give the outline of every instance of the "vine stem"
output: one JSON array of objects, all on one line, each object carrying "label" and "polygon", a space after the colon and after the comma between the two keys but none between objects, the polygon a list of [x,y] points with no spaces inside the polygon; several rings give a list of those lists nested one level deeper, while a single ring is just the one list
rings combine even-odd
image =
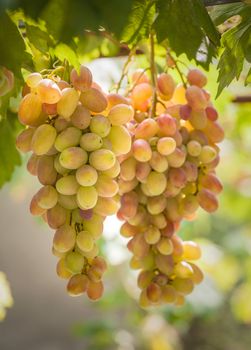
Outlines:
[{"label": "vine stem", "polygon": [[174,59],[172,55],[171,55],[169,51],[167,53],[173,61],[175,66],[175,68],[177,71],[180,77],[185,88],[187,87],[187,85],[184,78],[183,74],[180,69],[178,65],[177,60]]},{"label": "vine stem", "polygon": [[152,104],[150,113],[150,117],[153,118],[155,116],[156,112],[157,96],[156,77],[155,55],[154,44],[154,33],[155,32],[151,31],[150,36],[150,64],[151,80],[153,88]]},{"label": "vine stem", "polygon": [[133,47],[129,54],[125,63],[123,67],[122,72],[120,79],[117,84],[116,89],[116,93],[118,93],[119,89],[120,91],[121,85],[124,79],[128,72],[128,67],[132,59],[135,52],[135,47]]}]

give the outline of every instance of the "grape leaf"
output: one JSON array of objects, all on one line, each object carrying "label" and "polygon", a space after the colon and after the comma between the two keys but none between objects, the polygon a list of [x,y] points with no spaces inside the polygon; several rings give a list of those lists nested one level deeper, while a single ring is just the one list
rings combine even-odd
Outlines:
[{"label": "grape leaf", "polygon": [[205,42],[207,36],[211,43],[210,52],[211,57],[215,54],[216,48],[220,43],[220,36],[209,16],[206,9],[201,0],[185,0],[187,1],[177,0],[170,1],[162,0],[158,0],[156,4],[158,14],[154,24],[156,30],[158,42],[161,42],[168,38],[170,46],[176,53],[178,55],[185,53],[189,59],[195,59],[199,62],[196,57],[199,48],[203,42]]},{"label": "grape leaf", "polygon": [[211,12],[210,10],[210,16],[216,25],[218,25],[222,23],[228,19],[236,15],[241,15],[247,10],[249,6],[243,3],[236,3],[232,4],[225,4],[220,6],[216,6]]},{"label": "grape leaf", "polygon": [[19,77],[21,77],[21,67],[25,64],[31,64],[31,56],[24,50],[26,49],[24,41],[21,35],[16,26],[12,21],[7,13],[2,13],[0,17],[0,45],[1,49],[0,60],[0,65],[4,66],[11,70],[13,73]]},{"label": "grape leaf", "polygon": [[30,25],[26,23],[25,25],[26,29],[26,33],[28,40],[29,38],[30,43],[34,45],[37,49],[46,54],[48,51],[48,47],[53,45],[53,41],[50,37],[48,33],[40,29],[38,26]]},{"label": "grape leaf", "polygon": [[0,125],[0,189],[4,183],[10,180],[15,167],[21,164],[21,159],[19,153],[16,149],[15,144],[15,137],[16,131],[12,124],[8,118],[1,120]]},{"label": "grape leaf", "polygon": [[122,36],[122,40],[123,40],[129,44],[135,44],[143,38],[149,36],[150,29],[153,22],[154,14],[155,13],[154,2],[151,0],[138,0],[134,2],[132,10],[129,19]]},{"label": "grape leaf", "polygon": [[71,65],[78,70],[80,66],[80,64],[77,56],[74,50],[69,46],[65,44],[61,43],[59,44],[58,44],[54,50],[54,52],[55,56],[61,60],[62,62],[66,59],[70,64]]},{"label": "grape leaf", "polygon": [[245,81],[245,85],[251,84],[251,68],[250,68],[247,74]]}]

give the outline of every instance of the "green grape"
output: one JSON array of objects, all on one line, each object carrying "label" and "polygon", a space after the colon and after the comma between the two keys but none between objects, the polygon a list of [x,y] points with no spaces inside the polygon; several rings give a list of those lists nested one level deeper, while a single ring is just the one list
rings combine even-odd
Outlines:
[{"label": "green grape", "polygon": [[62,167],[69,169],[77,169],[87,162],[88,158],[87,152],[82,149],[83,148],[77,147],[69,147],[71,148],[64,149],[60,155],[59,160]]},{"label": "green grape", "polygon": [[56,231],[53,240],[53,246],[58,252],[65,253],[71,251],[75,245],[76,239],[76,235],[75,231],[70,225],[64,224],[64,225],[59,227]]},{"label": "green grape", "polygon": [[59,193],[65,195],[72,195],[76,194],[79,187],[79,184],[76,179],[75,175],[69,175],[59,178],[56,183],[56,188]]},{"label": "green grape", "polygon": [[91,132],[96,134],[103,138],[107,136],[109,133],[111,129],[111,124],[108,118],[102,115],[96,115],[91,118],[90,127]]},{"label": "green grape", "polygon": [[79,145],[80,141],[81,134],[81,130],[75,127],[69,127],[65,129],[59,134],[58,135],[55,141],[55,148],[60,152],[61,152],[65,149]]},{"label": "green grape", "polygon": [[98,178],[96,184],[95,182],[95,187],[99,196],[104,197],[112,197],[117,194],[119,189],[116,181],[106,175],[102,174],[100,174]]},{"label": "green grape", "polygon": [[58,194],[58,202],[62,207],[66,209],[73,210],[77,208],[78,206],[77,200],[75,195],[66,195]]},{"label": "green grape", "polygon": [[85,150],[89,152],[91,152],[99,149],[103,146],[103,142],[102,138],[98,135],[94,133],[85,133],[87,134],[83,134],[80,140],[80,146]]},{"label": "green grape", "polygon": [[70,273],[69,271],[66,267],[65,260],[65,258],[61,258],[58,262],[57,265],[56,270],[58,277],[65,279],[69,279],[72,275],[71,271]]},{"label": "green grape", "polygon": [[73,252],[69,252],[65,257],[65,265],[66,267],[71,273],[76,274],[81,273],[85,264],[85,259],[80,253],[71,251]]},{"label": "green grape", "polygon": [[86,187],[87,186],[92,186],[97,182],[98,176],[96,169],[89,165],[83,165],[83,166],[79,168],[76,172],[76,179],[78,183],[82,186]]},{"label": "green grape", "polygon": [[80,208],[84,210],[90,209],[95,207],[96,204],[98,199],[98,194],[94,186],[90,186],[86,187],[80,186],[77,192],[77,202]]},{"label": "green grape", "polygon": [[74,126],[79,129],[83,130],[88,128],[90,124],[91,120],[91,116],[89,110],[82,106],[83,105],[78,105],[73,113],[71,117],[71,121],[73,125]]},{"label": "green grape", "polygon": [[58,200],[58,195],[56,190],[53,186],[47,185],[45,186],[43,186],[35,195],[37,203],[41,208],[45,209],[49,209],[53,208],[56,204]]},{"label": "green grape", "polygon": [[120,155],[125,154],[129,152],[131,148],[131,136],[128,130],[123,126],[115,126],[115,125],[111,127],[111,130],[108,136],[109,140],[111,141],[112,147],[113,152],[117,155]]},{"label": "green grape", "polygon": [[75,110],[78,104],[79,99],[79,95],[77,91],[73,88],[67,87],[68,88],[64,88],[61,93],[62,93],[61,99],[58,101],[57,106],[57,114],[68,120]]},{"label": "green grape", "polygon": [[94,151],[90,154],[89,158],[89,162],[91,166],[100,171],[104,171],[109,169],[113,167],[116,161],[116,158],[113,152],[109,150],[105,149],[100,149],[95,151]]},{"label": "green grape", "polygon": [[37,155],[43,155],[47,153],[51,148],[54,144],[57,134],[56,129],[52,126],[48,124],[43,124],[38,127],[35,131],[32,137],[31,146],[32,151]]},{"label": "green grape", "polygon": [[90,252],[94,247],[94,240],[92,235],[87,231],[82,231],[78,233],[76,242],[78,247],[80,248],[82,252]]}]

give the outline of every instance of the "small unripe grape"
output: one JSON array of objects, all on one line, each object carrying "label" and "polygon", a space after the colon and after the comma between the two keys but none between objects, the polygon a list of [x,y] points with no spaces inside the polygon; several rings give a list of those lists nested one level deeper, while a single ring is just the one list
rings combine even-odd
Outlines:
[{"label": "small unripe grape", "polygon": [[38,96],[38,95],[32,93],[28,93],[21,101],[19,106],[18,115],[19,120],[22,124],[32,126],[36,126],[42,123],[45,118],[41,116],[42,110],[42,104]]},{"label": "small unripe grape", "polygon": [[154,303],[158,303],[160,301],[162,292],[160,286],[159,287],[156,283],[152,283],[147,287],[146,291],[147,297],[150,301],[150,302]]},{"label": "small unripe grape", "polygon": [[80,273],[84,267],[85,261],[84,257],[79,253],[77,252],[69,252],[65,257],[65,263],[66,267],[71,273],[76,274]]},{"label": "small unripe grape", "polygon": [[56,229],[65,224],[68,217],[69,212],[59,204],[56,204],[55,206],[47,211],[47,222],[50,227],[54,229]]},{"label": "small unripe grape", "polygon": [[78,206],[77,202],[76,197],[75,195],[65,195],[59,194],[58,197],[58,202],[62,207],[66,209],[73,210],[77,208]]},{"label": "small unripe grape", "polygon": [[72,195],[76,194],[79,187],[79,184],[76,179],[75,175],[67,175],[57,180],[56,184],[56,188],[59,193],[65,195]]},{"label": "small unripe grape", "polygon": [[76,172],[76,178],[78,183],[82,186],[92,186],[97,182],[98,176],[96,169],[89,165],[83,165],[83,166],[79,168]]},{"label": "small unripe grape", "polygon": [[144,233],[144,237],[147,243],[153,245],[151,244],[155,244],[160,240],[161,234],[159,230],[159,229],[154,226],[150,225]]},{"label": "small unripe grape", "polygon": [[79,296],[85,293],[87,290],[89,283],[88,277],[85,275],[81,274],[77,274],[73,276],[72,276],[69,281],[67,285],[67,291],[70,296]]},{"label": "small unripe grape", "polygon": [[55,233],[53,240],[53,245],[56,250],[63,253],[70,251],[74,247],[76,239],[76,234],[74,229],[69,225],[65,225],[59,227]]},{"label": "small unripe grape", "polygon": [[116,158],[113,152],[109,150],[105,149],[100,149],[91,153],[89,157],[89,162],[91,166],[100,171],[108,170],[109,169],[114,166],[116,159]]},{"label": "small unripe grape", "polygon": [[128,130],[123,126],[115,126],[115,125],[111,127],[111,130],[108,136],[108,137],[111,142],[113,151],[117,156],[120,155],[125,154],[129,152],[131,148],[131,136]]},{"label": "small unripe grape", "polygon": [[77,193],[77,201],[80,208],[85,210],[89,209],[94,208],[96,204],[98,199],[98,195],[97,191],[94,186],[85,187],[81,186],[78,190]]},{"label": "small unripe grape", "polygon": [[91,116],[89,111],[84,106],[80,105],[78,105],[73,113],[71,117],[71,121],[73,125],[74,126],[79,129],[83,130],[87,128],[90,124],[91,120]]},{"label": "small unripe grape", "polygon": [[182,258],[186,260],[196,260],[200,259],[201,255],[201,250],[198,244],[192,241],[183,241],[182,244],[183,249],[183,253]]},{"label": "small unripe grape", "polygon": [[45,156],[41,156],[38,160],[37,167],[37,175],[39,180],[41,184],[46,185],[51,185],[55,184],[57,177],[57,172],[55,168],[54,167],[54,159],[52,156],[48,156],[44,155]]},{"label": "small unripe grape", "polygon": [[57,106],[57,111],[58,115],[68,120],[75,110],[78,105],[79,97],[79,95],[77,91],[73,88],[66,88],[62,90],[62,95],[60,100],[58,101]]},{"label": "small unripe grape", "polygon": [[159,172],[152,171],[148,176],[146,181],[146,185],[148,189],[152,196],[156,196],[161,194],[164,192],[166,185],[167,181],[166,176],[162,173],[157,173]]},{"label": "small unripe grape", "polygon": [[59,158],[60,163],[64,168],[71,169],[77,169],[87,162],[88,156],[86,151],[79,147],[70,147],[68,148],[63,150]]},{"label": "small unripe grape", "polygon": [[81,251],[85,252],[89,252],[93,249],[94,245],[94,240],[92,235],[87,231],[82,231],[78,233],[77,237],[76,242],[78,246],[81,250]]},{"label": "small unripe grape", "polygon": [[158,140],[157,145],[157,149],[159,153],[165,156],[169,155],[173,153],[176,147],[176,143],[174,139],[171,137],[162,137]]},{"label": "small unripe grape", "polygon": [[169,100],[172,98],[175,88],[175,83],[171,75],[166,73],[161,73],[158,77],[157,79],[157,83],[158,89],[161,95],[161,98],[164,100]]},{"label": "small unripe grape", "polygon": [[150,118],[148,118],[144,120],[136,127],[135,132],[135,138],[138,139],[145,139],[147,140],[156,135],[159,129],[158,123],[154,119]]},{"label": "small unripe grape", "polygon": [[96,113],[100,113],[106,109],[107,105],[107,100],[103,93],[100,91],[94,88],[90,88],[90,89],[83,91],[80,96],[80,100],[83,106],[90,110],[91,111]]},{"label": "small unripe grape", "polygon": [[203,72],[198,69],[190,69],[187,76],[188,81],[190,84],[191,85],[195,85],[201,88],[205,86],[207,82],[207,79]]},{"label": "small unripe grape", "polygon": [[133,154],[136,160],[140,161],[141,162],[146,162],[150,160],[152,156],[152,152],[151,148],[149,144],[146,140],[142,139],[138,139],[134,141],[132,146]]},{"label": "small unripe grape", "polygon": [[207,101],[204,95],[202,90],[198,87],[194,85],[190,86],[189,86],[186,91],[186,98],[188,103],[191,107],[192,109],[197,110],[205,109],[207,106]]},{"label": "small unripe grape", "polygon": [[38,84],[36,87],[36,89],[38,93],[38,95],[42,103],[54,104],[59,102],[58,101],[61,99],[62,94],[60,89],[57,84],[53,81],[49,79],[42,79]]},{"label": "small unripe grape", "polygon": [[150,166],[151,164],[152,169],[156,171],[161,173],[166,171],[168,168],[168,162],[165,156],[161,155],[159,152],[155,151],[153,151],[152,154],[152,156],[149,162]]},{"label": "small unripe grape", "polygon": [[100,299],[102,296],[104,291],[104,287],[102,281],[96,282],[91,282],[90,280],[87,290],[87,294],[90,299],[94,301]]},{"label": "small unripe grape", "polygon": [[67,267],[66,269],[65,259],[63,258],[61,258],[58,262],[56,268],[56,270],[58,277],[65,279],[69,279],[72,275],[72,273],[68,271]]},{"label": "small unripe grape", "polygon": [[126,104],[118,104],[111,108],[111,109],[108,115],[108,119],[109,119],[112,125],[121,125],[125,124],[130,121],[133,117],[134,113],[134,111],[132,107]]},{"label": "small unripe grape", "polygon": [[57,136],[57,137],[55,141],[55,147],[58,151],[62,152],[63,150],[67,148],[76,146],[79,144],[81,135],[81,130],[78,129],[74,127],[69,127],[65,129]]},{"label": "small unripe grape", "polygon": [[35,131],[35,129],[33,128],[29,128],[22,130],[22,131],[18,136],[16,140],[16,146],[18,149],[20,151],[25,153],[31,151],[31,143],[33,135]]},{"label": "small unripe grape", "polygon": [[97,191],[99,196],[104,197],[111,197],[115,196],[118,192],[119,189],[116,181],[106,175],[102,174],[98,177],[96,184],[95,182],[95,187]]},{"label": "small unripe grape", "polygon": [[206,145],[204,146],[203,146],[199,157],[200,161],[205,164],[212,162],[216,157],[217,155],[217,151],[213,147]]},{"label": "small unripe grape", "polygon": [[34,153],[38,155],[42,155],[46,153],[50,150],[54,143],[57,133],[54,127],[48,124],[43,124],[38,127],[32,136],[31,147]]},{"label": "small unripe grape", "polygon": [[162,114],[157,118],[157,122],[159,127],[159,132],[161,136],[171,136],[175,134],[177,130],[176,120],[171,116],[168,114]]},{"label": "small unripe grape", "polygon": [[56,190],[53,186],[47,185],[45,186],[44,186],[35,194],[37,203],[41,208],[45,209],[49,209],[53,208],[56,204],[58,199],[58,195]]},{"label": "small unripe grape", "polygon": [[73,68],[70,74],[70,79],[72,84],[77,90],[84,91],[90,88],[92,84],[92,75],[91,71],[86,67],[87,66],[81,65],[79,69],[79,74],[75,68]]},{"label": "small unripe grape", "polygon": [[96,134],[103,138],[107,136],[109,133],[111,129],[111,124],[108,118],[104,116],[100,115],[96,115],[91,118],[90,127],[91,132]]},{"label": "small unripe grape", "polygon": [[26,79],[26,84],[31,88],[35,88],[38,84],[43,78],[41,74],[36,72],[29,74]]}]

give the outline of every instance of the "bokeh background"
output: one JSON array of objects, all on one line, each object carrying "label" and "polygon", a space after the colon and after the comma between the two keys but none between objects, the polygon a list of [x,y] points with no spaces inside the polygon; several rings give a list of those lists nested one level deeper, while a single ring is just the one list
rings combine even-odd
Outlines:
[{"label": "bokeh background", "polygon": [[[232,103],[233,99],[238,96],[251,94],[240,78],[240,83],[233,83],[215,102],[227,137],[221,145],[221,162],[218,168],[218,174],[224,185],[224,192],[220,196],[220,208],[214,216],[199,210],[196,220],[192,222],[185,221],[181,226],[180,234],[183,238],[196,240],[202,247],[203,254],[200,264],[206,274],[202,284],[198,286],[183,307],[167,306],[146,311],[139,308],[137,301],[136,273],[129,270],[128,260],[130,256],[126,249],[126,240],[119,237],[119,223],[115,217],[108,218],[106,222],[102,250],[110,265],[105,281],[106,291],[101,301],[92,303],[84,298],[70,298],[65,292],[65,282],[57,277],[55,271],[56,259],[51,253],[51,247],[53,232],[39,219],[32,217],[29,213],[29,201],[39,185],[26,170],[25,165],[27,158],[23,157],[23,165],[16,169],[12,181],[4,186],[0,193],[0,220],[1,224],[0,257],[0,270],[5,272],[9,281],[14,302],[13,306],[8,310],[5,318],[0,324],[0,350],[185,350],[251,350],[251,160],[251,103]],[[94,79],[106,89],[119,79],[124,59],[100,59],[89,64],[94,74]],[[208,75],[208,88],[215,97],[217,74],[213,65]],[[0,298],[8,291],[0,278]]]}]

